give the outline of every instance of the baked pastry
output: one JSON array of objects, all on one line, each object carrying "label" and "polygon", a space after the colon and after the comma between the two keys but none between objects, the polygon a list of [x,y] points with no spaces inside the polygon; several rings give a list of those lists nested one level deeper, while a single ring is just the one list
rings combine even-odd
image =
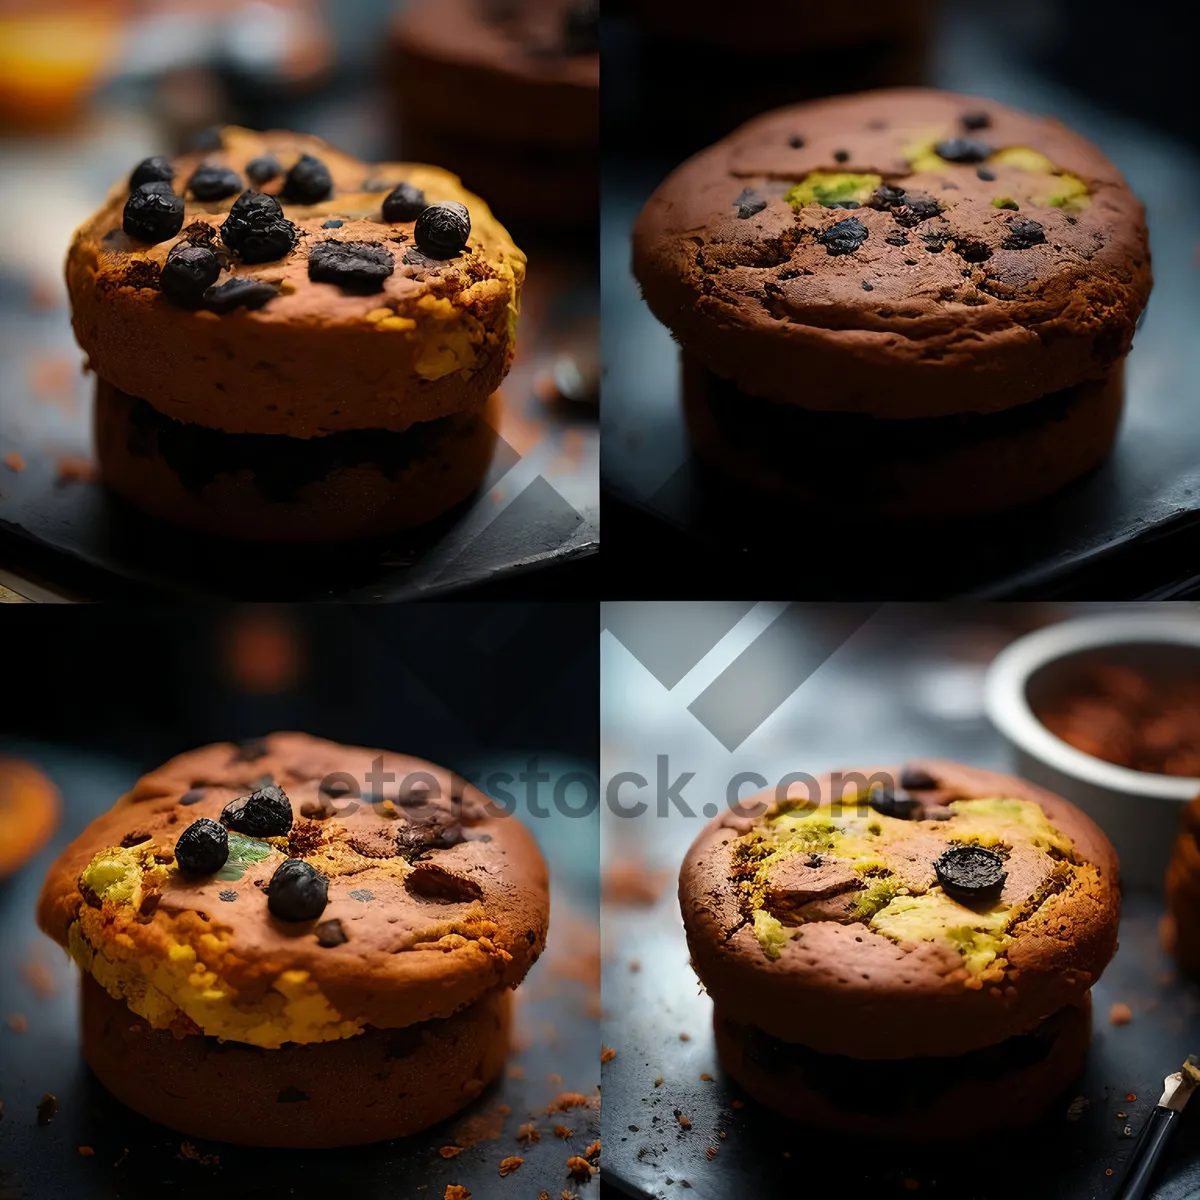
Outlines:
[{"label": "baked pastry", "polygon": [[1088,1046],[1089,990],[1115,951],[1119,910],[1117,863],[1112,847],[1091,820],[1064,800],[1015,778],[934,759],[893,767],[860,769],[821,777],[807,796],[779,803],[769,791],[710,821],[691,847],[681,869],[679,895],[693,966],[714,1003],[718,1050],[724,1067],[750,1094],[798,1119],[837,1130],[851,1119],[868,1136],[907,1139],[955,1138],[1036,1120],[1077,1074]]},{"label": "baked pastry", "polygon": [[48,840],[57,826],[61,807],[61,800],[57,787],[42,772],[26,761],[10,757],[0,757],[0,879],[7,877],[26,863]]},{"label": "baked pastry", "polygon": [[486,194],[501,218],[535,234],[555,226],[579,226],[595,221],[598,211],[599,101],[599,5],[597,0],[412,0],[400,10],[392,30],[393,81],[401,146],[406,157],[445,163],[471,187]]},{"label": "baked pastry", "polygon": [[467,1104],[499,1072],[508,1049],[510,993],[543,950],[548,922],[548,876],[532,837],[517,821],[494,815],[483,795],[448,771],[420,760],[284,732],[242,745],[219,743],[179,756],[148,775],[72,842],[48,873],[39,903],[38,922],[83,968],[84,1057],[102,1081],[123,1103],[187,1135],[265,1146],[340,1146],[403,1136],[433,1124]]},{"label": "baked pastry", "polygon": [[[414,164],[365,164],[309,136],[221,129],[219,149],[142,162],[78,231],[68,254],[67,275],[76,336],[100,382],[97,413],[101,472],[105,482],[134,503],[189,524],[235,536],[338,540],[408,528],[460,502],[482,479],[487,462],[486,406],[511,365],[526,260],[484,204],[444,170]],[[280,495],[269,479],[277,463],[317,494]],[[270,440],[218,444],[212,432]]]},{"label": "baked pastry", "polygon": [[1168,866],[1165,882],[1166,911],[1162,924],[1162,939],[1166,950],[1176,958],[1186,972],[1200,972],[1200,839],[1200,795],[1188,804],[1184,810]]},{"label": "baked pastry", "polygon": [[[903,90],[842,97],[767,114],[687,162],[658,187],[634,229],[634,269],[649,307],[668,326],[690,363],[689,415],[711,466],[837,512],[952,517],[1018,506],[1072,480],[1104,458],[1118,427],[1120,367],[1152,284],[1143,211],[1114,166],[1093,146],[1061,126],[988,101],[928,90]],[[1016,474],[976,495],[928,488],[929,477],[953,480],[1013,464]],[[713,453],[712,423],[739,453]],[[756,477],[738,457],[744,450],[760,468]],[[860,475],[881,478],[883,497]]]}]

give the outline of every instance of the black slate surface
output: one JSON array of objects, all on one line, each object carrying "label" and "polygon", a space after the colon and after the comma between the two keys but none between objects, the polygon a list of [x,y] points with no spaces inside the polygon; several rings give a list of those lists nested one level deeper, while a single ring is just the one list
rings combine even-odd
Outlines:
[{"label": "black slate surface", "polygon": [[[611,547],[626,572],[663,560],[709,562],[715,585],[729,595],[744,572],[765,572],[798,586],[807,599],[878,596],[883,578],[890,598],[1062,596],[1124,598],[1182,592],[1200,547],[1200,344],[1193,335],[1200,317],[1200,268],[1196,256],[1200,216],[1200,158],[1191,146],[1099,105],[1035,72],[986,23],[1004,15],[962,4],[946,8],[939,30],[934,83],[1055,115],[1098,143],[1116,162],[1147,207],[1156,285],[1128,363],[1126,415],[1116,452],[1105,466],[1049,503],[1030,512],[972,527],[916,530],[844,529],[742,500],[729,485],[713,485],[699,474],[690,460],[678,402],[677,354],[669,335],[643,305],[629,269],[629,228],[647,197],[678,160],[628,138],[606,139],[602,228],[603,355],[606,368],[602,424],[602,487],[624,510],[623,545]],[[656,585],[661,594],[684,595],[688,585],[679,571]],[[613,38],[612,51],[619,56],[623,41]]]},{"label": "black slate surface", "polygon": [[[463,1113],[414,1138],[345,1150],[275,1151],[204,1142],[191,1143],[200,1156],[219,1156],[219,1163],[181,1157],[182,1137],[137,1115],[112,1099],[85,1067],[77,1045],[77,978],[64,953],[37,930],[32,913],[44,872],[59,850],[95,815],[107,808],[138,774],[132,764],[55,745],[6,742],[1,750],[30,757],[57,782],[65,797],[65,816],[52,845],[0,886],[0,944],[6,964],[0,975],[0,1016],[25,1015],[25,1033],[0,1023],[0,1200],[81,1200],[155,1197],[352,1196],[357,1200],[441,1200],[447,1183],[463,1184],[480,1200],[495,1195],[534,1196],[544,1188],[557,1198],[569,1182],[564,1162],[598,1137],[599,1115],[595,1107],[550,1118],[543,1110],[562,1091],[594,1092],[599,1076],[599,1033],[586,988],[555,967],[581,950],[577,932],[581,922],[594,929],[597,921],[595,828],[589,834],[578,821],[565,831],[558,820],[532,821],[554,879],[552,933],[547,952],[523,985],[516,1026],[524,1044],[509,1060],[524,1076],[499,1080]],[[449,1160],[439,1154],[463,1121],[504,1104],[512,1107],[499,1140],[482,1141]],[[44,999],[27,981],[25,965],[43,962],[57,984],[55,995]],[[58,1097],[58,1115],[50,1125],[38,1127],[36,1107],[46,1091]],[[518,1124],[537,1122],[543,1140],[524,1148],[515,1141]],[[526,1159],[515,1175],[501,1180],[497,1164],[511,1154]],[[563,1120],[576,1134],[567,1143],[552,1135],[553,1125]],[[599,1191],[593,1183],[577,1186],[582,1200]],[[79,1156],[80,1145],[93,1147],[94,1156]]]}]

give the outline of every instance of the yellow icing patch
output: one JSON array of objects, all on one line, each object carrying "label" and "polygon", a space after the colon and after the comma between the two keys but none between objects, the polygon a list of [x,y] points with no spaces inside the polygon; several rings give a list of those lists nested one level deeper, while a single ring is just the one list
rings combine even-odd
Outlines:
[{"label": "yellow icing patch", "polygon": [[811,205],[853,201],[863,204],[881,184],[881,176],[874,174],[862,174],[811,172],[798,184],[789,189],[785,196],[787,203],[796,209]]},{"label": "yellow icing patch", "polygon": [[796,930],[784,926],[779,920],[765,910],[757,909],[752,915],[754,933],[766,957],[774,960],[779,958],[783,947],[794,934]]},{"label": "yellow icing patch", "polygon": [[874,914],[869,921],[869,926],[895,942],[949,942],[963,958],[964,965],[974,974],[979,974],[997,958],[1010,941],[1005,931],[1012,915],[1009,909],[1003,908],[981,913],[964,907],[936,888],[922,895],[898,896]]},{"label": "yellow icing patch", "polygon": [[1008,798],[983,799],[954,801],[948,806],[956,815],[954,826],[956,836],[961,840],[970,840],[985,844],[1001,841],[1012,841],[1014,837],[1028,840],[1037,848],[1048,851],[1053,850],[1069,856],[1073,851],[1073,844],[1070,838],[1056,829],[1049,821],[1040,806],[1028,801]]},{"label": "yellow icing patch", "polygon": [[1076,176],[1064,173],[1057,177],[1057,185],[1053,193],[1035,198],[1035,202],[1046,206],[1062,208],[1072,211],[1080,211],[1090,206],[1090,198],[1086,184]]},{"label": "yellow icing patch", "polygon": [[1011,166],[1027,172],[1056,173],[1055,164],[1046,156],[1030,148],[1016,146],[1003,148],[994,152],[988,159],[989,165]]}]

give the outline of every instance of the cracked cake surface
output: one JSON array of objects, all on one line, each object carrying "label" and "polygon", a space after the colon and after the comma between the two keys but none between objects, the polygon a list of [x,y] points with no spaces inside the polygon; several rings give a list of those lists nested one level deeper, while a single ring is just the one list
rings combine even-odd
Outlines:
[{"label": "cracked cake surface", "polygon": [[900,767],[864,768],[822,777],[811,802],[798,790],[781,804],[770,791],[711,821],[690,848],[680,874],[680,901],[695,970],[721,1010],[782,1040],[803,1043],[827,1053],[883,1059],[964,1053],[1025,1032],[1066,1005],[1080,1003],[1115,951],[1119,904],[1116,855],[1098,827],[1066,801],[1016,778],[930,759],[905,767],[925,774],[933,786],[902,787]]},{"label": "cracked cake surface", "polygon": [[[409,163],[365,163],[307,134],[224,127],[217,148],[146,161],[113,187],[103,205],[76,231],[65,267],[76,336],[97,375],[177,420],[237,433],[280,434],[298,439],[357,429],[403,430],[419,422],[478,407],[496,389],[511,365],[526,259],[482,199],[465,190],[455,175],[434,166]],[[437,237],[438,217],[449,212],[461,238]]]},{"label": "cracked cake surface", "polygon": [[900,89],[832,98],[766,114],[684,163],[654,192],[635,225],[633,264],[646,301],[688,354],[750,395],[818,410],[856,412],[896,419],[998,411],[1107,374],[1128,349],[1152,282],[1144,211],[1115,166],[1094,146],[1054,120],[1035,117],[989,100],[925,89]]},{"label": "cracked cake surface", "polygon": [[[398,1028],[450,1015],[496,989],[516,986],[543,949],[549,916],[546,869],[529,833],[517,820],[495,815],[484,795],[449,771],[416,758],[332,743],[297,733],[279,733],[249,744],[220,743],[178,756],[146,776],[64,850],[46,878],[38,909],[40,926],[109,992],[158,1029],[209,1035],[269,1048],[342,1039],[372,1028]],[[225,826],[229,853],[220,870],[196,873],[176,850],[183,832],[203,821]],[[324,880],[325,901],[290,911],[279,903],[278,871],[291,859],[288,870]],[[290,808],[291,824],[285,833],[249,834],[240,801],[263,793],[276,820]]]}]

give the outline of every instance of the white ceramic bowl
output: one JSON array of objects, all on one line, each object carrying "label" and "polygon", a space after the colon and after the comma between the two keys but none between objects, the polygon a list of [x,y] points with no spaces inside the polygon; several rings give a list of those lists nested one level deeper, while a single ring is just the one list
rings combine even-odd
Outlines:
[{"label": "white ceramic bowl", "polygon": [[1160,888],[1183,806],[1200,792],[1200,778],[1159,775],[1123,768],[1079,751],[1050,732],[1034,713],[1040,699],[1062,688],[1091,662],[1113,662],[1134,667],[1151,679],[1182,676],[1200,677],[1200,608],[1182,606],[1178,614],[1164,611],[1085,617],[1061,622],[1020,638],[997,655],[987,674],[984,703],[990,720],[1011,747],[1015,773],[1072,801],[1096,820],[1112,841],[1120,858],[1123,882],[1128,886]]}]

